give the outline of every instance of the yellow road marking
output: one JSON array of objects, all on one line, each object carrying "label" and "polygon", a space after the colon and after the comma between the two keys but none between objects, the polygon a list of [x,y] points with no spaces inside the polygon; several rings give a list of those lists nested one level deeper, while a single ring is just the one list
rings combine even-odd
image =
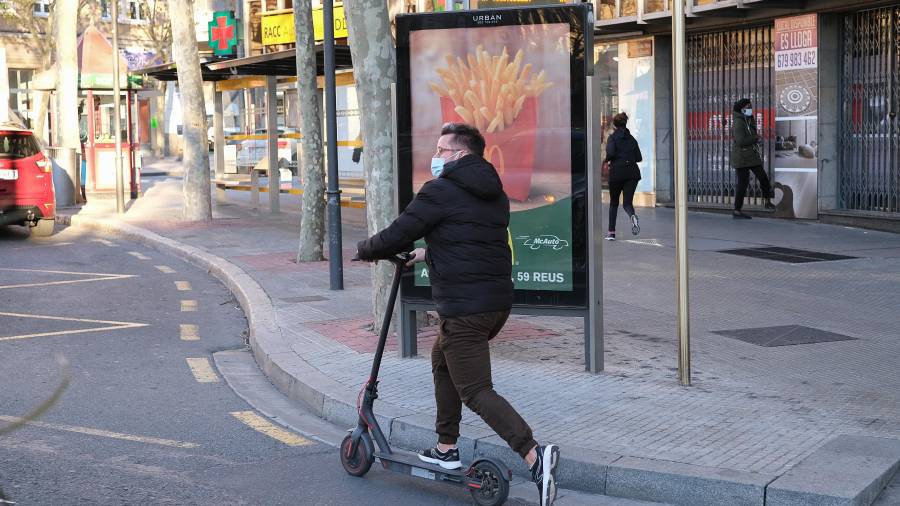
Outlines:
[{"label": "yellow road marking", "polygon": [[303,446],[313,444],[311,441],[298,435],[276,426],[268,421],[264,418],[252,411],[237,411],[230,414],[256,431],[257,431],[281,442],[289,446]]},{"label": "yellow road marking", "polygon": [[139,252],[133,251],[127,253],[141,260],[150,260],[150,258],[146,256]]},{"label": "yellow road marking", "polygon": [[[194,443],[151,437],[140,436],[84,427],[64,425],[37,421],[26,421],[25,423],[32,426],[49,429],[83,434],[129,441],[173,447],[184,448],[196,448],[201,445]],[[0,420],[12,423],[22,421],[21,417],[0,415]]]},{"label": "yellow road marking", "polygon": [[178,291],[188,291],[192,290],[192,287],[189,281],[175,281],[175,284]]},{"label": "yellow road marking", "polygon": [[180,324],[180,336],[181,340],[186,341],[196,341],[200,339],[198,326],[193,324]]},{"label": "yellow road marking", "polygon": [[80,272],[51,270],[30,269],[8,268],[0,268],[0,271],[57,274],[61,274],[81,276],[94,276],[86,279],[78,279],[37,283],[30,283],[10,285],[0,285],[0,289],[20,288],[46,286],[60,285],[96,281],[111,280],[115,280],[136,277],[135,275],[116,274],[106,273]]},{"label": "yellow road marking", "polygon": [[114,247],[116,244],[112,242],[105,239],[98,238],[91,241],[95,242],[98,242],[104,244],[105,246]]},{"label": "yellow road marking", "polygon": [[196,312],[198,308],[197,300],[181,300],[181,312]]},{"label": "yellow road marking", "polygon": [[208,359],[206,358],[185,358],[192,373],[197,381],[203,383],[220,382],[219,378],[214,371]]},{"label": "yellow road marking", "polygon": [[65,335],[83,333],[144,327],[148,324],[128,322],[85,319],[17,313],[0,312],[0,316],[5,316],[26,318],[76,322],[85,323],[96,323],[105,324],[105,326],[58,331],[38,333],[8,336],[0,336],[0,341],[24,339],[36,337]]},{"label": "yellow road marking", "polygon": [[172,274],[176,272],[175,270],[168,266],[164,265],[155,266],[157,269],[163,273],[168,274]]}]

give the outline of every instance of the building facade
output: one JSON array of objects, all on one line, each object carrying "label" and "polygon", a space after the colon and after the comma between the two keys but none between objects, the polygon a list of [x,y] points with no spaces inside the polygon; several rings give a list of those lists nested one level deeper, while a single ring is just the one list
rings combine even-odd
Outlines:
[{"label": "building facade", "polygon": [[[766,169],[776,184],[777,216],[900,229],[900,56],[900,1],[814,0],[800,4],[775,0],[695,0],[688,2],[687,38],[688,188],[691,206],[728,209],[733,203],[736,176],[730,165],[730,119],[733,102],[743,97],[751,98],[763,138],[762,152]],[[646,154],[639,200],[646,205],[673,203],[671,17],[669,0],[596,0],[595,65],[595,102],[601,105],[597,120],[605,137],[613,113],[624,110],[633,118],[630,125]],[[761,190],[754,181],[750,204],[761,204]]]},{"label": "building facade", "polygon": [[[25,7],[31,8],[14,14],[8,10],[0,16],[0,45],[6,48],[10,93],[10,107],[30,123],[34,124],[36,91],[30,88],[33,80],[40,72],[49,68],[53,60],[48,41],[52,36],[49,32],[52,2],[48,0],[40,0],[32,2],[9,2],[6,9]],[[169,45],[170,41],[164,40],[166,31],[160,30],[158,21],[162,19],[168,23],[165,11],[165,2],[153,2],[146,0],[119,0],[119,15],[118,26],[120,50],[130,68],[138,68],[156,60],[162,45]],[[78,30],[79,37],[88,26],[94,26],[109,39],[112,32],[111,3],[107,0],[87,2],[79,12]],[[46,140],[49,134],[46,130],[42,134]],[[48,129],[50,123],[45,121]]]}]

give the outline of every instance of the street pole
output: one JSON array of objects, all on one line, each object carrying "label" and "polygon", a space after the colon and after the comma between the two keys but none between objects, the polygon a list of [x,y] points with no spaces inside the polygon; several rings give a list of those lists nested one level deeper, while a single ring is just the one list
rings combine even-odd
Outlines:
[{"label": "street pole", "polygon": [[328,166],[328,181],[327,188],[329,251],[330,283],[330,290],[343,290],[343,278],[340,191],[338,184],[336,107],[335,85],[333,0],[323,0],[324,52],[325,103],[326,107],[326,154]]},{"label": "street pole", "polygon": [[120,68],[119,62],[120,56],[118,42],[118,1],[111,1],[112,29],[113,65],[114,121],[115,159],[116,181],[116,193],[117,213],[121,214],[125,212],[124,191],[124,173],[122,163],[121,134],[121,126],[120,109],[121,103],[119,78]]},{"label": "street pole", "polygon": [[685,77],[686,60],[685,47],[685,0],[674,0],[672,18],[674,131],[675,191],[675,232],[677,275],[676,280],[677,302],[678,352],[678,376],[680,384],[687,386],[691,385],[689,298],[689,276],[687,218],[686,100]]}]

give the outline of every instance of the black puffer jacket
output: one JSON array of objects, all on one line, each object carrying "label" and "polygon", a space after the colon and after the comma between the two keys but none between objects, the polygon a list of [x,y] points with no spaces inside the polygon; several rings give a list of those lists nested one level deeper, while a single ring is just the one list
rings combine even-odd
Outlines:
[{"label": "black puffer jacket", "polygon": [[387,228],[357,245],[360,259],[376,259],[409,250],[415,240],[424,237],[427,244],[426,256],[433,297],[441,317],[454,317],[493,311],[510,310],[513,297],[513,285],[511,279],[511,253],[508,241],[509,202],[495,168],[480,156],[468,155],[459,160],[447,163],[440,177],[426,183],[400,216]]},{"label": "black puffer jacket", "polygon": [[606,159],[610,164],[609,182],[619,182],[629,180],[641,180],[641,175],[640,170],[637,163],[642,161],[642,155],[640,151],[638,143],[627,128],[618,128],[608,138],[606,149]]}]

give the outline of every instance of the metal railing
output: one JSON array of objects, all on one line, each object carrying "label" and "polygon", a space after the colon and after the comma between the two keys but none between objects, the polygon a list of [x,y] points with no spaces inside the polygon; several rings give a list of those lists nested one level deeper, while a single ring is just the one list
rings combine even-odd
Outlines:
[{"label": "metal railing", "polygon": [[900,109],[900,5],[846,15],[844,23],[842,85],[844,96],[841,120],[840,204],[843,209],[892,213],[900,213],[900,120],[896,117]]},{"label": "metal railing", "polygon": [[[773,78],[773,27],[769,25],[738,30],[689,35],[687,40],[688,190],[690,201],[696,203],[722,205],[733,203],[737,178],[730,162],[732,106],[740,98],[748,98],[753,102],[759,132],[763,139],[762,151],[764,166],[770,176],[774,137]],[[748,191],[749,205],[759,204],[754,199],[763,197],[762,192],[754,177]]]}]

